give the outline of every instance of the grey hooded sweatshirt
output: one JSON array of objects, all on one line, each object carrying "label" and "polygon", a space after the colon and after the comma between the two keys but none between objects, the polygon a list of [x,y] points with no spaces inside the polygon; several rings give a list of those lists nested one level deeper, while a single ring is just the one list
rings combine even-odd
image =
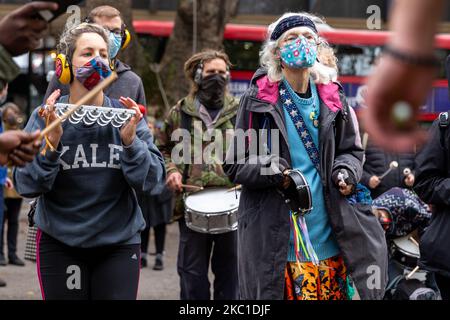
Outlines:
[{"label": "grey hooded sweatshirt", "polygon": [[[27,198],[39,197],[34,220],[39,229],[69,246],[85,248],[121,244],[140,244],[140,231],[144,229],[145,223],[133,189],[158,194],[164,185],[165,177],[165,169],[163,157],[155,146],[150,131],[143,119],[138,124],[136,137],[132,144],[126,147],[122,145],[119,129],[109,125],[102,127],[97,124],[86,126],[81,122],[75,125],[67,121],[62,124],[64,132],[56,151],[47,151],[46,156],[39,155],[23,168],[16,168],[13,173],[14,183],[19,194]],[[43,119],[38,116],[36,108],[32,114],[25,130],[29,132],[45,127]],[[118,100],[112,100],[105,96],[103,106],[119,108],[123,107]],[[68,95],[60,98],[59,102],[68,102]]]}]

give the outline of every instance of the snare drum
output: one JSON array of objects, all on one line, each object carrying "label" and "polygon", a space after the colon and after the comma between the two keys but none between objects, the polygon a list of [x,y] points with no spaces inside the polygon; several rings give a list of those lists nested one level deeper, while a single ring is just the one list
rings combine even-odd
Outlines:
[{"label": "snare drum", "polygon": [[419,247],[410,239],[411,235],[408,235],[403,237],[397,238],[392,240],[391,250],[392,258],[403,266],[409,269],[414,269],[417,265],[420,255]]},{"label": "snare drum", "polygon": [[213,234],[218,234],[236,230],[238,225],[237,218],[237,214],[239,203],[240,191],[236,190],[229,190],[229,188],[208,188],[208,189],[196,192],[184,197],[185,213],[185,219],[187,227],[197,232]]}]

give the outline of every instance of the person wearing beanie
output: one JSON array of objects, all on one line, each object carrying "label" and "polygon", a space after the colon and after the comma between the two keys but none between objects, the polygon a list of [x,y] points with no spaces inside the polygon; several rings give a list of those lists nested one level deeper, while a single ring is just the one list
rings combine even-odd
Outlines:
[{"label": "person wearing beanie", "polygon": [[[376,239],[367,238],[366,226],[357,221],[355,210],[347,197],[353,194],[362,173],[363,152],[355,113],[347,104],[342,88],[336,81],[337,69],[329,62],[337,60],[325,40],[319,36],[317,25],[323,20],[308,13],[286,13],[269,26],[266,41],[260,54],[260,69],[256,71],[248,89],[241,99],[235,131],[255,132],[256,138],[249,134],[242,142],[237,133],[228,152],[224,167],[231,180],[242,187],[239,210],[238,245],[240,294],[242,299],[337,300],[347,300],[353,297],[353,281],[362,299],[381,299],[384,290],[369,290],[366,284],[365,268],[371,264],[380,265],[383,283],[386,247],[376,245],[384,235],[374,216],[368,224]],[[294,183],[289,177],[293,170],[302,173],[310,190],[311,207],[305,211],[296,210],[285,202],[285,195]],[[355,249],[355,245],[371,247],[371,256]],[[261,135],[268,129],[271,135],[265,140]]]}]

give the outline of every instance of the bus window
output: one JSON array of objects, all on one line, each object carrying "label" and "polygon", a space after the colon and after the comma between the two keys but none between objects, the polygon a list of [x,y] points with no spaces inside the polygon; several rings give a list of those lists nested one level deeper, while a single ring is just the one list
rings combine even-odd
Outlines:
[{"label": "bus window", "polygon": [[[259,53],[262,44],[259,42],[235,40],[224,40],[224,51],[228,54],[233,65],[233,70],[254,71],[258,69],[259,65]],[[157,37],[147,34],[139,34],[139,41],[144,48],[146,54],[151,62],[159,63],[163,56],[168,39],[167,37]]]},{"label": "bus window", "polygon": [[254,71],[258,69],[259,65],[259,52],[261,49],[261,42],[246,41],[236,40],[224,40],[224,47],[225,51],[228,55],[233,65],[234,70],[250,71]]},{"label": "bus window", "polygon": [[360,76],[364,77],[369,75],[371,71],[373,63],[378,55],[381,51],[381,47],[377,46],[368,46],[346,45],[335,45],[334,48],[336,56],[338,60],[339,75],[344,76]]},{"label": "bus window", "polygon": [[440,79],[446,79],[445,61],[447,56],[450,54],[450,49],[439,49],[435,51],[435,52],[438,59],[441,63],[441,65],[437,74],[437,78]]},{"label": "bus window", "polygon": [[[358,76],[365,77],[370,75],[372,66],[378,56],[382,51],[381,46],[370,46],[348,45],[335,45],[334,48],[335,53],[338,60],[339,75],[344,76]],[[436,75],[437,79],[446,79],[445,60],[450,53],[450,49],[436,49],[435,53],[439,61],[441,61],[441,65]]]},{"label": "bus window", "polygon": [[234,96],[239,97],[245,92],[248,87],[250,81],[253,74],[259,67],[259,51],[261,50],[262,42],[235,40],[224,40],[224,50],[228,55],[233,65],[230,86],[230,91]]}]

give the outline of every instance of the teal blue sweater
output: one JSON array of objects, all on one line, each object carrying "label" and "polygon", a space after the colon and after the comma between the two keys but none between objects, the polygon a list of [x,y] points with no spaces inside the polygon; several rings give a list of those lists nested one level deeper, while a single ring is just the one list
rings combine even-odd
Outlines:
[{"label": "teal blue sweater", "polygon": [[[284,109],[289,143],[292,168],[300,170],[303,173],[311,188],[313,208],[311,212],[305,216],[308,229],[312,245],[320,261],[333,257],[339,253],[339,248],[332,231],[324,201],[323,190],[323,185],[319,173],[310,159],[302,141],[292,120],[286,109]],[[306,99],[299,97],[290,86],[287,81],[284,82],[294,100],[296,106],[303,118],[317,148],[319,148],[319,132],[318,128],[314,127],[313,122],[310,118],[310,113],[314,110],[319,116],[320,110],[320,104],[315,84],[310,80],[311,97]],[[296,261],[296,258],[292,231],[291,229],[288,254],[288,261]],[[301,248],[300,258],[301,262],[310,261]],[[316,106],[314,109],[314,102]]]}]

